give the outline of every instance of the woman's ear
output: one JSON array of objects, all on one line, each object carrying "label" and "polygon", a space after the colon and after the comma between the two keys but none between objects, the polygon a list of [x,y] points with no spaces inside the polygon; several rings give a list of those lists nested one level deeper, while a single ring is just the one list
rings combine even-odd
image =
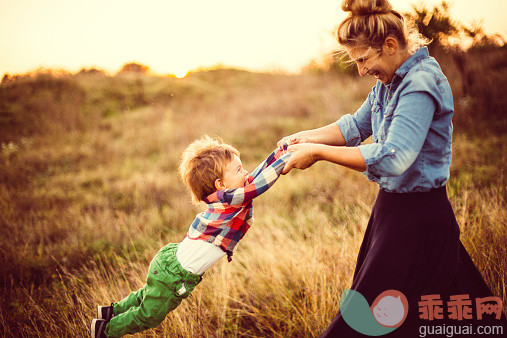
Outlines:
[{"label": "woman's ear", "polygon": [[226,188],[222,180],[220,179],[216,179],[214,184],[216,189],[218,190],[222,190],[226,189]]},{"label": "woman's ear", "polygon": [[391,37],[387,37],[384,42],[383,48],[383,52],[384,51],[390,55],[392,55],[396,53],[399,47],[399,43],[398,42],[395,38]]}]

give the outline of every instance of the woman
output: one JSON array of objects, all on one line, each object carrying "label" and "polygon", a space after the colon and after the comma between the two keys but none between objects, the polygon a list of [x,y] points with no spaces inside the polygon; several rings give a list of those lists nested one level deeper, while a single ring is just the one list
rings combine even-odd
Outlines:
[{"label": "woman", "polygon": [[[471,317],[467,312],[463,321],[452,320],[446,309],[451,296],[468,294],[476,319],[475,298],[493,296],[459,240],[459,229],[444,187],[450,175],[453,104],[451,89],[436,60],[428,55],[424,39],[415,31],[408,31],[402,15],[394,11],[387,0],[350,0],[343,3],[342,9],[350,14],[337,29],[338,41],[352,60],[357,64],[359,75],[373,75],[378,81],[360,108],[352,115],[344,115],[337,122],[317,129],[303,131],[280,139],[279,144],[288,143],[291,156],[283,172],[288,173],[292,168],[305,169],[317,161],[324,160],[362,172],[372,181],[377,182],[380,187],[361,246],[351,288],[364,296],[370,305],[384,291],[393,289],[402,292],[408,300],[408,314],[402,326],[386,336],[419,337],[420,325],[462,325],[486,323],[465,319]],[[342,337],[363,336],[348,326],[340,311],[322,337]],[[436,307],[435,321],[423,320],[420,300],[426,295],[438,295],[442,303],[442,314]],[[368,136],[372,136],[372,143],[360,145]],[[505,326],[505,317],[492,323]]]}]

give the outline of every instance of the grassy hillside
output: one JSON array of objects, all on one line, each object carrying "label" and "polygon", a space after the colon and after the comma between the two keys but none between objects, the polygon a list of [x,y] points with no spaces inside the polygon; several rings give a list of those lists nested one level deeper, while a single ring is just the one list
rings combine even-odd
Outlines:
[{"label": "grassy hillside", "polygon": [[[245,167],[250,170],[274,148],[277,140],[290,133],[327,124],[357,109],[373,85],[373,80],[326,73],[308,73],[300,75],[262,74],[226,69],[192,73],[183,79],[128,74],[113,76],[97,73],[76,75],[47,73],[34,74],[7,80],[0,85],[0,216],[0,334],[19,337],[86,336],[96,305],[118,300],[143,285],[150,260],[162,245],[182,239],[196,212],[202,211],[202,205],[192,205],[189,194],[177,176],[178,157],[186,145],[201,135],[219,136],[240,149]],[[198,337],[202,336],[295,337],[315,336],[324,330],[337,311],[341,292],[350,284],[357,254],[377,189],[360,174],[324,162],[302,172],[296,171],[280,179],[276,186],[256,201],[255,223],[237,249],[232,263],[221,262],[210,270],[194,293],[155,330],[150,330],[137,336]],[[460,94],[459,75],[452,83],[457,95],[457,114],[462,122],[456,125],[452,175],[447,189],[462,231],[462,240],[496,295],[501,296],[506,304],[507,239],[504,176],[506,135],[496,127],[505,121],[482,119],[481,126],[496,126],[489,132],[470,127],[472,98]]]}]

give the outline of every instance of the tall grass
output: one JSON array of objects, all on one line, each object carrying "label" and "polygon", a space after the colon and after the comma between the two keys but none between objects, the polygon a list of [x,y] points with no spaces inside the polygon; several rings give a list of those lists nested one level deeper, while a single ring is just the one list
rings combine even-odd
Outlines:
[{"label": "tall grass", "polygon": [[[0,180],[0,294],[0,333],[7,337],[86,336],[96,305],[118,300],[144,284],[149,262],[162,245],[181,240],[194,216],[203,207],[191,204],[190,196],[177,176],[179,154],[194,138],[205,134],[218,135],[240,149],[245,166],[251,169],[271,151],[280,137],[299,130],[323,125],[355,110],[366,96],[373,84],[371,80],[323,73],[298,75],[262,74],[224,69],[191,74],[183,79],[129,75],[111,77],[101,74],[27,76],[0,86],[1,125]],[[156,329],[147,331],[137,336],[218,337],[311,337],[323,332],[337,311],[341,292],[350,285],[357,254],[377,189],[360,174],[326,163],[319,163],[304,172],[293,172],[279,180],[273,188],[255,201],[255,223],[236,250],[232,263],[220,262],[205,274],[203,281],[188,299]],[[492,289],[505,303],[506,239],[504,156],[505,135],[496,133],[483,137],[462,128],[456,131],[449,195],[462,231],[462,240]]]}]

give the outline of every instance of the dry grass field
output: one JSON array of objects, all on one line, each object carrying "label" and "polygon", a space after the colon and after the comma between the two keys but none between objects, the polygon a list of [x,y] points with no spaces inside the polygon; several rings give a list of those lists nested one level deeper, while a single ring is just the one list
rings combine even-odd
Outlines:
[{"label": "dry grass field", "polygon": [[[40,73],[3,81],[0,92],[0,337],[86,337],[97,305],[116,301],[143,285],[150,260],[164,243],[181,241],[194,215],[204,207],[191,204],[190,195],[177,175],[179,156],[186,145],[201,135],[219,136],[240,149],[245,167],[250,170],[272,150],[281,137],[299,130],[321,126],[357,109],[373,85],[372,79],[322,72],[308,72],[300,75],[264,74],[229,69],[195,72],[182,79],[132,74],[109,76],[101,73],[73,74]],[[325,329],[337,311],[341,292],[350,285],[356,257],[378,187],[359,174],[327,163],[319,163],[304,172],[294,171],[280,179],[273,188],[255,201],[255,223],[236,250],[232,263],[223,260],[207,272],[195,292],[158,327],[135,336],[144,337],[316,337]],[[450,64],[445,70],[455,91],[456,105],[453,164],[448,193],[462,231],[462,241],[495,294],[507,302],[506,288],[507,250],[507,211],[505,197],[505,112],[477,111],[477,98],[463,94],[460,79]],[[505,103],[505,98],[492,96],[494,104]],[[505,84],[506,65],[498,77]]]}]

